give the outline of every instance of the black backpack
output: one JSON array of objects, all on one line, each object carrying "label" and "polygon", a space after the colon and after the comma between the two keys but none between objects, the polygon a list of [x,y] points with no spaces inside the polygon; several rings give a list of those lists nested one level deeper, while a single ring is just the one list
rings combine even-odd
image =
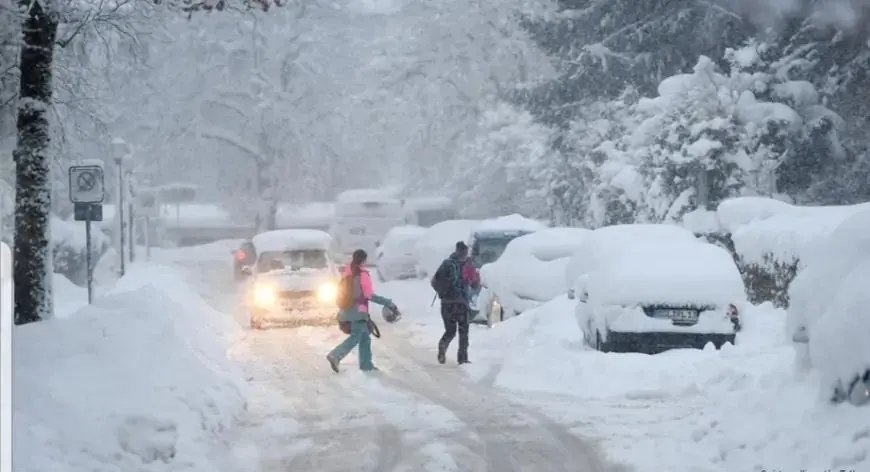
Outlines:
[{"label": "black backpack", "polygon": [[444,260],[431,279],[430,284],[439,298],[444,299],[453,296],[453,285],[452,281],[454,268],[449,260]]},{"label": "black backpack", "polygon": [[340,279],[337,289],[336,300],[336,304],[339,309],[344,311],[349,309],[353,306],[354,302],[355,289],[354,284],[354,277],[352,273],[344,276]]}]

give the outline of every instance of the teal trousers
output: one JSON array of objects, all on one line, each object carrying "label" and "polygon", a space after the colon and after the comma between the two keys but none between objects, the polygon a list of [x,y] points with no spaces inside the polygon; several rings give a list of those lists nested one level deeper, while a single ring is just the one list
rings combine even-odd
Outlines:
[{"label": "teal trousers", "polygon": [[359,349],[358,353],[360,370],[367,371],[373,370],[374,367],[372,359],[371,340],[371,335],[368,327],[366,321],[353,321],[351,324],[351,334],[342,342],[338,345],[329,353],[329,357],[339,362],[342,360],[358,345]]}]

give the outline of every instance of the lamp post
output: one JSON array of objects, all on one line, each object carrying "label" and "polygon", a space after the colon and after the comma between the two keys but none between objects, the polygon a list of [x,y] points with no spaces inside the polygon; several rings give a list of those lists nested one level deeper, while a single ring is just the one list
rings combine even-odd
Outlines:
[{"label": "lamp post", "polygon": [[127,256],[125,252],[125,234],[127,227],[125,216],[125,208],[126,201],[125,194],[127,190],[124,185],[125,175],[125,161],[129,161],[131,157],[131,149],[124,139],[115,137],[112,142],[114,160],[116,165],[117,185],[116,192],[117,196],[116,207],[116,217],[117,222],[115,230],[115,234],[117,234],[117,253],[119,256],[119,275],[123,277],[125,274],[125,265]]}]

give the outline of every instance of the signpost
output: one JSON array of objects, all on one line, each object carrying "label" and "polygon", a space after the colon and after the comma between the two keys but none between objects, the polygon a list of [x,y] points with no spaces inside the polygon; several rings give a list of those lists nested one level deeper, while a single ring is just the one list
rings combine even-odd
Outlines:
[{"label": "signpost", "polygon": [[84,221],[86,233],[86,260],[88,304],[92,303],[93,295],[93,270],[91,244],[91,223],[95,221],[102,221],[102,205],[105,195],[103,167],[99,165],[82,165],[69,167],[69,180],[70,200],[74,205],[74,221]]},{"label": "signpost", "polygon": [[144,220],[144,225],[143,240],[146,250],[146,260],[150,260],[150,252],[151,220],[153,219],[157,220],[160,216],[159,212],[158,197],[157,191],[153,188],[146,187],[138,190],[136,194],[137,207],[139,216]]}]

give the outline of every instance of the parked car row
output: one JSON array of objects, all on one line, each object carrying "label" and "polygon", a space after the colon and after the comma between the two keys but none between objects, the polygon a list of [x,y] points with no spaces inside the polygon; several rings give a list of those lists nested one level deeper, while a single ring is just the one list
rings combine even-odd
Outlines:
[{"label": "parked car row", "polygon": [[[593,230],[578,228],[549,228],[540,222],[514,215],[487,220],[448,220],[427,228],[409,225],[392,227],[376,249],[375,258],[382,279],[428,278],[460,239],[470,246],[473,265],[480,270],[482,286],[472,307],[473,323],[491,325],[521,314],[563,294],[576,301],[576,315],[589,346],[602,351],[620,352],[627,351],[655,353],[678,347],[701,348],[711,342],[718,348],[733,341],[741,328],[740,311],[747,302],[741,276],[728,251],[697,238],[690,232],[677,226],[649,224],[614,225]],[[310,311],[328,298],[327,288],[333,285],[338,272],[330,254],[331,236],[319,230],[288,230],[261,234],[242,244],[234,255],[236,280],[244,281],[250,297],[252,327],[259,327],[271,312]],[[296,295],[290,293],[292,284],[298,288]],[[288,302],[299,298],[306,303]]]}]

